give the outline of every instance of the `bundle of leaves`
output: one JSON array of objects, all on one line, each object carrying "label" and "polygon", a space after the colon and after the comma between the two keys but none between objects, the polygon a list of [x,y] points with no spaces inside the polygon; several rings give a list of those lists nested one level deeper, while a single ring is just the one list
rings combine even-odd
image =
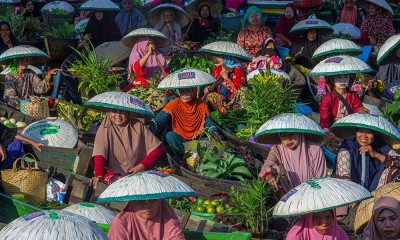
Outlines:
[{"label": "bundle of leaves", "polygon": [[178,54],[174,55],[169,63],[169,67],[172,73],[173,72],[179,70],[183,68],[194,68],[199,69],[208,73],[212,73],[211,72],[214,67],[214,63],[203,56],[190,56],[186,53],[180,53],[182,54]]},{"label": "bundle of leaves", "polygon": [[213,112],[212,117],[219,125],[229,129],[234,134],[238,137],[244,140],[248,140],[267,120],[277,115],[284,113],[291,113],[296,111],[294,106],[297,98],[296,94],[293,94],[293,89],[291,84],[282,84],[282,77],[260,74],[251,79],[251,86],[245,91],[245,99],[242,105],[243,109],[231,110],[226,114],[222,114],[218,112]]},{"label": "bundle of leaves", "polygon": [[93,45],[89,41],[89,45],[84,46],[84,51],[82,52],[74,48],[72,49],[77,53],[81,60],[77,60],[73,62],[71,66],[74,71],[74,74],[80,77],[80,82],[77,88],[81,89],[84,85],[85,89],[85,93],[88,94],[92,91],[97,95],[106,92],[110,91],[115,90],[119,91],[119,85],[124,81],[122,77],[118,74],[114,73],[109,67],[110,63],[110,57],[99,57],[97,56]]},{"label": "bundle of leaves", "polygon": [[232,41],[233,31],[224,31],[222,28],[218,31],[220,32],[215,33],[213,32],[209,38],[204,41],[204,45],[217,41],[226,41],[230,42]]},{"label": "bundle of leaves", "polygon": [[35,36],[33,35],[41,34],[42,30],[40,21],[38,17],[27,17],[24,24],[24,30],[22,39],[29,41]]},{"label": "bundle of leaves", "polygon": [[88,111],[84,113],[84,106],[82,105],[74,104],[70,102],[66,102],[65,100],[61,100],[57,105],[57,111],[58,117],[59,117],[70,123],[76,127],[77,129],[81,129],[85,131],[88,131],[91,126],[93,121],[100,119],[104,117],[104,113],[93,109],[89,109]]},{"label": "bundle of leaves", "polygon": [[57,27],[52,27],[49,31],[48,29],[45,33],[46,36],[51,36],[55,38],[57,38],[72,39],[76,37],[78,33],[76,31],[73,25],[66,22],[61,26]]},{"label": "bundle of leaves", "polygon": [[56,8],[52,9],[50,13],[53,14],[65,15],[70,13],[70,12],[64,9],[63,9]]},{"label": "bundle of leaves", "polygon": [[22,13],[17,13],[15,14],[11,12],[10,13],[6,7],[7,6],[2,5],[1,8],[2,9],[0,12],[0,19],[3,20],[7,21],[11,26],[12,29],[11,29],[14,34],[18,39],[22,39],[24,33],[25,23]]}]

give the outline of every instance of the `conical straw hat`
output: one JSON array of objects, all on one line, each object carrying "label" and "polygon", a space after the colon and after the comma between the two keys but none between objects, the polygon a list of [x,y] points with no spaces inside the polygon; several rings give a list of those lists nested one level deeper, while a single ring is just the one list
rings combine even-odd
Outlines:
[{"label": "conical straw hat", "polygon": [[255,141],[260,143],[269,144],[280,144],[281,142],[279,135],[281,133],[303,133],[306,139],[313,142],[318,142],[323,140],[325,136],[325,133],[321,127],[315,122],[311,119],[303,115],[295,113],[285,113],[274,117],[266,121],[257,131],[255,135]]},{"label": "conical straw hat", "polygon": [[335,36],[342,34],[344,34],[349,35],[351,39],[358,39],[362,36],[361,35],[360,29],[352,24],[348,23],[339,23],[332,26],[332,27],[334,31],[333,34]]},{"label": "conical straw hat", "polygon": [[44,143],[47,146],[66,148],[74,148],[78,140],[78,133],[75,127],[71,124],[63,120],[59,119],[45,119],[33,123],[29,125],[23,130],[21,134],[25,137],[29,138],[38,142]]},{"label": "conical straw hat", "polygon": [[44,239],[49,240],[72,239],[76,240],[80,239],[91,240],[107,240],[108,238],[104,231],[93,222],[86,218],[66,211],[50,210],[48,211],[36,212],[20,217],[16,219],[4,227],[0,232],[0,239],[16,239],[35,240]]},{"label": "conical straw hat", "polygon": [[373,4],[384,9],[391,17],[395,14],[394,13],[392,8],[387,1],[383,0],[358,0],[357,3],[357,4],[365,9],[367,9],[368,4]]},{"label": "conical straw hat", "polygon": [[194,12],[197,13],[199,7],[206,4],[207,5],[210,7],[212,16],[215,18],[217,18],[221,12],[223,8],[222,4],[220,1],[206,0],[195,0],[191,1],[185,10],[189,16]]},{"label": "conical straw hat", "polygon": [[111,110],[109,109],[120,110],[125,111],[129,113],[134,117],[141,118],[151,118],[155,116],[153,112],[149,106],[142,100],[130,94],[122,92],[107,92],[97,95],[89,100],[84,104],[87,106],[104,111]]},{"label": "conical straw hat", "polygon": [[[104,11],[119,11],[120,9],[120,7],[115,3],[109,0],[88,0],[79,7],[80,10],[99,11],[99,10]],[[112,31],[112,29],[109,30]]]},{"label": "conical straw hat", "polygon": [[328,210],[352,204],[372,197],[370,192],[359,184],[353,182],[335,178],[314,178],[309,180],[308,180],[291,190],[284,196],[280,200],[274,207],[273,216],[275,217],[282,218],[296,216]]},{"label": "conical straw hat", "polygon": [[20,0],[0,0],[0,5],[3,4],[8,4],[13,5],[14,4],[18,4],[22,1]]},{"label": "conical straw hat", "polygon": [[27,57],[31,58],[30,62],[28,63],[33,64],[42,64],[46,62],[49,58],[47,54],[41,50],[37,48],[27,45],[19,45],[21,46],[16,46],[9,49],[4,52],[0,55],[0,65],[8,65],[12,60],[16,58]]},{"label": "conical straw hat", "polygon": [[87,25],[89,21],[89,17],[88,19],[84,19],[77,23],[74,28],[75,28],[75,31],[81,34],[83,34]]},{"label": "conical straw hat", "polygon": [[122,40],[125,46],[132,49],[138,39],[142,37],[148,37],[152,39],[154,43],[154,45],[158,48],[167,47],[170,43],[169,39],[162,33],[154,29],[150,28],[140,28],[131,32],[125,36]]},{"label": "conical straw hat", "polygon": [[[285,80],[289,81],[293,80],[291,78],[286,72],[279,69],[271,69],[269,70],[272,76],[277,76],[281,77]],[[261,68],[263,69],[258,69],[254,70],[250,73],[247,76],[247,80],[250,84],[251,80],[251,79],[260,74],[267,74],[267,69],[265,68]]]},{"label": "conical straw hat", "polygon": [[116,214],[110,210],[100,205],[95,204],[86,202],[80,202],[65,208],[62,210],[65,211],[70,212],[78,215],[83,216],[94,222],[104,224],[111,224],[112,219],[114,218]]},{"label": "conical straw hat", "polygon": [[372,217],[373,207],[376,201],[383,197],[391,197],[396,199],[400,202],[400,183],[389,183],[385,185],[384,185],[372,192],[373,198],[368,199],[361,202],[358,207],[356,213],[354,225],[354,230],[356,234],[360,234],[362,233],[362,229],[365,224],[367,224],[371,217]]},{"label": "conical straw hat", "polygon": [[100,58],[105,58],[105,59],[109,58],[109,67],[114,66],[120,63],[129,57],[130,54],[132,50],[124,45],[121,41],[114,41],[110,42],[107,42],[103,43],[95,48],[95,52],[97,57]]},{"label": "conical straw hat", "polygon": [[189,196],[195,196],[196,194],[193,189],[188,186],[187,184],[176,178],[170,175],[154,171],[148,171],[126,176],[118,180],[109,186],[107,188],[99,197],[97,201],[98,203],[127,201],[138,200],[145,200],[165,198]]},{"label": "conical straw hat", "polygon": [[377,115],[383,117],[383,112],[376,106],[371,104],[363,103],[363,106],[369,110],[370,111],[370,115],[371,114]]},{"label": "conical straw hat", "polygon": [[167,4],[162,4],[152,9],[149,13],[147,17],[149,22],[152,26],[156,26],[162,16],[161,15],[163,11],[168,10],[173,11],[174,15],[174,20],[183,28],[187,25],[189,24],[190,20],[188,16],[184,10],[178,6],[174,4],[166,3]]},{"label": "conical straw hat", "polygon": [[388,39],[386,41],[379,50],[377,58],[377,63],[379,64],[387,57],[390,52],[398,47],[400,42],[400,34],[395,34],[397,35],[392,36]]},{"label": "conical straw hat", "polygon": [[311,29],[316,29],[322,32],[322,34],[330,33],[334,31],[333,30],[332,26],[328,23],[320,19],[317,19],[315,15],[311,15],[310,17],[296,24],[290,31],[291,33],[295,32],[308,30]]},{"label": "conical straw hat", "polygon": [[213,84],[217,80],[213,76],[203,71],[197,69],[191,68],[188,69],[184,68],[185,69],[178,70],[164,78],[159,84],[157,88],[160,89],[170,89],[191,88],[205,86]]},{"label": "conical straw hat", "polygon": [[355,113],[342,118],[336,122],[332,125],[331,130],[335,135],[343,139],[355,135],[355,133],[358,128],[364,128],[372,130],[379,134],[383,141],[392,146],[392,148],[396,149],[400,148],[400,134],[394,126],[387,120],[383,117],[371,114],[363,113]]},{"label": "conical straw hat", "polygon": [[222,55],[234,57],[239,59],[243,61],[248,61],[248,62],[252,61],[252,57],[250,56],[246,50],[236,43],[223,41],[217,41],[206,45],[199,49],[200,52],[203,53],[209,54],[214,56],[218,56]]},{"label": "conical straw hat", "polygon": [[338,55],[343,54],[347,55],[356,56],[362,53],[362,49],[356,44],[352,41],[343,39],[332,39],[328,41],[319,46],[315,51],[312,57],[312,59],[318,58],[325,57],[328,55]]},{"label": "conical straw hat", "polygon": [[55,1],[48,3],[42,7],[41,12],[52,12],[52,10],[56,9],[60,9],[68,11],[70,13],[75,12],[75,8],[70,4],[64,1]]},{"label": "conical straw hat", "polygon": [[330,57],[322,61],[315,66],[310,73],[310,76],[327,76],[340,75],[353,74],[370,72],[373,70],[366,63],[361,60],[357,58],[345,55],[339,55],[337,56]]}]

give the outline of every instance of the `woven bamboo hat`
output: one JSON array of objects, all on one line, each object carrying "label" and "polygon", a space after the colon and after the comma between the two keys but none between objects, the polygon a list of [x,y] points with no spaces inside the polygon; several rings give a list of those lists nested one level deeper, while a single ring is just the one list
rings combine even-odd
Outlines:
[{"label": "woven bamboo hat", "polygon": [[147,37],[152,39],[154,43],[154,45],[158,48],[167,47],[170,43],[169,39],[162,33],[154,29],[150,28],[139,28],[127,34],[122,40],[123,44],[129,48],[133,48],[133,47],[138,39],[142,37]]},{"label": "woven bamboo hat", "polygon": [[357,58],[345,55],[339,55],[337,56],[333,56],[326,59],[322,61],[315,66],[310,73],[310,76],[329,76],[340,75],[353,74],[371,72],[372,70],[368,64]]},{"label": "woven bamboo hat", "polygon": [[333,32],[333,30],[332,26],[328,23],[320,19],[316,18],[316,16],[315,15],[311,15],[310,17],[296,24],[290,31],[291,33],[295,32],[304,31],[312,29],[316,29],[321,32],[322,35],[328,34]]},{"label": "woven bamboo hat", "polygon": [[131,49],[125,46],[122,42],[123,41],[114,41],[110,42],[107,42],[103,43],[95,48],[95,52],[98,58],[109,58],[109,67],[117,65],[123,61],[128,58],[131,52]]},{"label": "woven bamboo hat", "polygon": [[394,14],[394,13],[392,8],[387,1],[383,0],[358,0],[357,3],[360,6],[366,9],[368,5],[369,4],[373,4],[381,8],[387,12],[392,18]]},{"label": "woven bamboo hat", "polygon": [[312,57],[312,59],[320,58],[325,57],[328,55],[338,55],[343,54],[352,56],[356,56],[362,53],[362,49],[355,43],[353,41],[342,39],[332,39],[328,41],[319,46],[315,51]]},{"label": "woven bamboo hat", "polygon": [[379,64],[387,57],[390,52],[398,47],[400,42],[400,34],[395,34],[397,35],[392,36],[388,39],[386,41],[379,50],[377,58],[377,63]]},{"label": "woven bamboo hat", "polygon": [[120,9],[120,7],[115,3],[109,0],[88,0],[79,7],[80,10],[97,11],[119,11]]},{"label": "woven bamboo hat", "polygon": [[80,202],[67,207],[62,210],[65,211],[73,213],[78,215],[83,216],[94,222],[102,224],[111,224],[112,219],[116,216],[116,214],[110,210],[100,205],[95,204],[86,202]]},{"label": "woven bamboo hat", "polygon": [[332,27],[334,30],[333,35],[336,36],[342,34],[344,34],[349,35],[351,39],[358,39],[362,36],[361,35],[360,29],[352,24],[348,23],[339,23],[332,26]]},{"label": "woven bamboo hat", "polygon": [[50,12],[55,9],[60,9],[68,11],[70,13],[75,12],[75,8],[70,4],[64,1],[54,1],[49,3],[48,3],[42,7],[41,12]]},{"label": "woven bamboo hat", "polygon": [[237,44],[232,42],[222,41],[217,41],[203,46],[199,51],[203,53],[208,54],[215,56],[219,56],[222,55],[234,57],[243,61],[247,61],[248,62],[252,61],[252,58],[244,48]]},{"label": "woven bamboo hat", "polygon": [[160,19],[161,15],[163,11],[168,10],[172,11],[174,14],[174,19],[182,28],[186,26],[187,26],[190,21],[188,16],[184,10],[178,6],[174,4],[166,3],[167,4],[162,4],[152,9],[149,13],[147,17],[147,18],[149,22],[152,26],[156,26]]},{"label": "woven bamboo hat", "polygon": [[183,68],[172,73],[163,79],[159,84],[157,88],[160,89],[173,89],[192,88],[196,87],[207,86],[212,84],[217,81],[213,76],[201,70],[192,68]]},{"label": "woven bamboo hat", "polygon": [[217,18],[221,12],[223,8],[221,1],[207,0],[193,0],[193,1],[189,3],[189,4],[185,10],[189,16],[192,12],[196,12],[197,14],[198,9],[203,5],[207,5],[210,7],[212,16],[215,18]]},{"label": "woven bamboo hat", "polygon": [[47,54],[41,50],[37,48],[27,45],[21,45],[19,46],[13,47],[7,50],[0,55],[0,65],[8,65],[14,58],[31,57],[30,64],[42,64],[46,62],[49,58]]},{"label": "woven bamboo hat", "polygon": [[389,183],[381,187],[372,192],[373,198],[368,199],[361,202],[358,207],[356,213],[354,225],[354,230],[356,234],[361,234],[363,229],[368,222],[372,216],[373,207],[376,201],[382,197],[392,197],[400,201],[400,183]]}]

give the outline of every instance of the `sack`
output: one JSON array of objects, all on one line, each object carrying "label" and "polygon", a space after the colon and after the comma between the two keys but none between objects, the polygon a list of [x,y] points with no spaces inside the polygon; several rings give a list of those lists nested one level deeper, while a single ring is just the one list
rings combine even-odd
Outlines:
[{"label": "sack", "polygon": [[49,117],[50,116],[49,111],[49,109],[48,100],[44,98],[39,98],[35,101],[33,101],[29,99],[25,100],[20,100],[20,111],[25,114],[40,119],[45,119]]},{"label": "sack", "polygon": [[[2,182],[4,190],[7,195],[19,194],[23,194],[25,198],[32,204],[36,204],[45,200],[46,196],[46,186],[48,178],[48,173],[39,169],[37,161],[33,157],[34,163],[34,167],[31,167],[30,163],[25,160],[25,156],[29,156],[34,157],[30,154],[27,154],[22,157],[17,159],[13,164],[13,169],[6,169],[1,171],[2,178]],[[17,169],[17,164],[20,160],[21,164],[21,169]]]}]

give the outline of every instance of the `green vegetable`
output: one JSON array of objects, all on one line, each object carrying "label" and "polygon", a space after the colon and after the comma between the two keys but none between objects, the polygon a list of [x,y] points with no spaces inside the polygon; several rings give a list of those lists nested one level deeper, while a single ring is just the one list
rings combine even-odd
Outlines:
[{"label": "green vegetable", "polygon": [[183,54],[178,54],[174,55],[169,63],[169,67],[172,73],[173,72],[183,68],[194,68],[199,69],[206,72],[211,73],[211,72],[214,67],[214,63],[202,56],[189,56],[189,55],[185,53]]},{"label": "green vegetable", "polygon": [[67,11],[68,10],[56,8],[51,10],[51,14],[56,14],[65,15],[71,13]]},{"label": "green vegetable", "polygon": [[57,38],[59,38],[72,39],[76,37],[77,33],[73,25],[66,22],[61,26],[57,27],[52,27],[50,31],[45,32],[45,35],[50,36]]}]

